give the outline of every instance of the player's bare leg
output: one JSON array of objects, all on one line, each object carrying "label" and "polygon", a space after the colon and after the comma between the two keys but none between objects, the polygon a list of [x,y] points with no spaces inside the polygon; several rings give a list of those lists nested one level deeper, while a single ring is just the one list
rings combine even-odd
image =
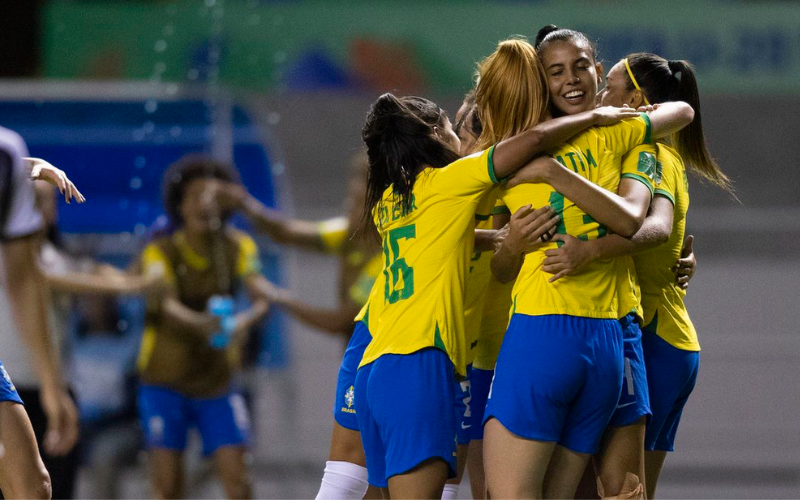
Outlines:
[{"label": "player's bare leg", "polygon": [[469,473],[470,485],[473,499],[482,499],[486,497],[486,488],[484,467],[483,444],[483,440],[474,440],[470,442],[469,451],[467,458],[467,469]]},{"label": "player's bare leg", "polygon": [[402,499],[436,499],[441,498],[442,492],[448,476],[449,465],[441,458],[432,458],[425,461],[413,469],[403,474],[395,475],[388,479],[389,498]]},{"label": "player's bare leg", "polygon": [[645,473],[647,480],[646,484],[647,498],[652,500],[656,498],[656,487],[667,453],[666,451],[645,451]]},{"label": "player's bare leg", "polygon": [[496,418],[492,418],[484,425],[484,441],[483,445],[487,490],[490,498],[526,498],[537,499],[544,498],[544,478],[556,446],[555,442],[547,442],[525,439],[510,432]]},{"label": "player's bare leg", "polygon": [[23,498],[32,499],[51,499],[51,486],[50,477],[42,461],[32,426],[23,406],[15,402],[5,401],[0,403],[0,443],[2,447],[0,458],[0,488],[6,498],[11,499]]},{"label": "player's bare leg", "polygon": [[603,440],[600,453],[596,461],[599,481],[602,485],[604,496],[615,496],[623,493],[629,494],[634,492],[623,491],[624,486],[629,489],[637,490],[636,485],[626,484],[626,480],[630,475],[634,475],[642,486],[641,493],[643,497],[646,483],[645,478],[644,443],[646,418],[642,417],[631,425],[620,427],[610,427],[606,430]]},{"label": "player's bare leg", "polygon": [[544,485],[544,497],[554,499],[573,498],[591,455],[582,453],[578,453],[558,445],[556,445],[546,473]]},{"label": "player's bare leg", "polygon": [[[456,449],[457,459],[457,474],[456,478],[449,479],[446,483],[445,490],[442,496],[443,500],[454,499],[457,495],[458,487],[462,481],[464,472],[466,468],[471,443],[466,444],[459,444]],[[453,491],[448,492],[449,487]]]},{"label": "player's bare leg", "polygon": [[[366,467],[366,461],[360,432],[346,428],[334,421],[333,426],[329,455],[329,461],[350,463],[362,467]],[[383,497],[379,488],[372,486],[368,486],[366,493],[363,498],[369,500],[379,500]]]},{"label": "player's bare leg", "polygon": [[151,477],[156,498],[163,499],[176,499],[183,498],[184,494],[184,484],[183,453],[179,451],[163,449],[151,449],[148,453],[148,458]]},{"label": "player's bare leg", "polygon": [[217,449],[213,454],[213,458],[216,470],[228,498],[244,500],[252,498],[252,485],[249,477],[248,468],[246,462],[247,448],[243,446],[224,446]]}]

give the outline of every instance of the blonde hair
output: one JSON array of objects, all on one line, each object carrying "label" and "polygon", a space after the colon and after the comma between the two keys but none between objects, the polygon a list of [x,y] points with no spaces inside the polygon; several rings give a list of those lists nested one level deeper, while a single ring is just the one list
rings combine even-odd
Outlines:
[{"label": "blonde hair", "polygon": [[476,89],[476,102],[478,115],[483,126],[482,132],[477,142],[477,147],[480,151],[537,125],[545,113],[549,99],[549,91],[545,71],[536,50],[526,39],[517,37],[499,42],[496,51],[478,63],[478,79]]}]

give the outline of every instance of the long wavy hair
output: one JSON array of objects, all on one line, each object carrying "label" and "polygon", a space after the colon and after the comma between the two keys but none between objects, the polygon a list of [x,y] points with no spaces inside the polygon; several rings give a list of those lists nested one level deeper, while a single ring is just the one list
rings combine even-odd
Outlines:
[{"label": "long wavy hair", "polygon": [[476,148],[481,150],[533,127],[541,121],[547,109],[549,94],[545,70],[535,48],[524,38],[512,38],[499,43],[497,49],[478,64],[478,76],[475,97],[479,120],[482,125],[482,129]]}]

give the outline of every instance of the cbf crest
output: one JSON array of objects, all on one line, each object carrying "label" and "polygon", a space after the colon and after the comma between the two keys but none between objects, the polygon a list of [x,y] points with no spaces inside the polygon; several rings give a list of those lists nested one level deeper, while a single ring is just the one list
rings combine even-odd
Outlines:
[{"label": "cbf crest", "polygon": [[354,403],[354,387],[350,386],[347,390],[345,394],[345,402],[348,408],[352,408],[352,407]]},{"label": "cbf crest", "polygon": [[10,376],[4,366],[0,365],[0,374],[8,385],[10,391],[15,391],[16,389],[10,377]]}]

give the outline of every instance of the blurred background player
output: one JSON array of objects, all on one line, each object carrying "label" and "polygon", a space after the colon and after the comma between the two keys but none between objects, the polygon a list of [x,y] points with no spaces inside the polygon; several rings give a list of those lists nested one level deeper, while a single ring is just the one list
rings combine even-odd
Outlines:
[{"label": "blurred background player", "polygon": [[[106,294],[137,293],[159,287],[158,280],[151,277],[130,276],[110,265],[96,263],[88,259],[77,259],[64,248],[57,225],[58,216],[56,195],[57,191],[51,184],[41,182],[35,184],[37,208],[43,216],[44,229],[39,252],[39,265],[52,292],[47,305],[50,331],[53,336],[52,343],[61,357],[65,375],[65,382],[74,401],[74,387],[72,378],[71,313],[73,305],[72,293],[101,293]],[[31,364],[27,362],[30,356],[27,346],[20,339],[10,321],[10,313],[5,297],[0,297],[0,317],[9,319],[8,333],[0,336],[0,350],[10,362],[9,366],[15,375],[14,380],[19,394],[25,402],[25,409],[31,421],[36,438],[40,445],[40,452],[51,479],[53,498],[73,498],[78,468],[80,464],[78,446],[74,447],[65,455],[51,455],[43,446],[47,425],[39,382]]]},{"label": "blurred background player", "polygon": [[352,160],[344,215],[321,222],[314,222],[288,218],[266,207],[239,186],[232,184],[221,185],[217,195],[221,205],[239,211],[247,216],[256,230],[268,235],[276,243],[339,255],[338,308],[327,308],[315,306],[272,284],[263,288],[262,292],[272,306],[279,306],[301,321],[324,332],[338,336],[347,341],[344,357],[340,365],[333,408],[334,421],[329,454],[317,499],[349,498],[380,498],[380,492],[374,488],[368,489],[366,465],[356,415],[357,407],[353,392],[356,371],[364,351],[371,338],[367,330],[357,322],[354,330],[354,320],[364,306],[377,276],[383,270],[383,258],[377,233],[372,224],[363,226],[366,185],[368,169],[366,156],[358,153]]},{"label": "blurred background player", "polygon": [[[47,428],[43,441],[43,451],[54,456],[64,455],[72,449],[78,437],[77,412],[63,380],[59,355],[53,344],[47,320],[48,288],[37,261],[42,227],[42,215],[36,210],[34,189],[30,179],[58,180],[68,202],[74,197],[83,202],[83,198],[61,172],[42,162],[35,166],[23,159],[27,154],[27,148],[21,137],[11,130],[0,128],[0,252],[3,264],[3,292],[7,295],[13,321],[6,324],[17,328],[4,328],[2,336],[18,335],[29,350],[30,360],[41,384],[41,405]],[[0,487],[7,498],[51,498],[51,479],[40,456],[33,428],[7,370],[0,365],[0,451]]]},{"label": "blurred background player", "polygon": [[[215,184],[222,182],[238,182],[238,173],[230,166],[199,156],[188,156],[171,166],[163,177],[164,204],[174,232],[149,242],[141,256],[143,274],[162,277],[167,283],[166,299],[149,296],[146,324],[138,361],[141,383],[138,394],[139,410],[147,441],[149,462],[155,494],[160,498],[178,498],[184,495],[183,455],[189,429],[195,428],[200,432],[204,456],[211,456],[228,498],[249,498],[252,494],[246,463],[249,420],[243,397],[236,391],[235,376],[239,367],[241,346],[249,329],[266,314],[268,305],[256,293],[258,281],[262,279],[256,244],[250,237],[227,224],[230,211],[221,210],[215,199]],[[243,311],[233,311],[233,297],[244,290],[252,297],[252,305]]]}]

